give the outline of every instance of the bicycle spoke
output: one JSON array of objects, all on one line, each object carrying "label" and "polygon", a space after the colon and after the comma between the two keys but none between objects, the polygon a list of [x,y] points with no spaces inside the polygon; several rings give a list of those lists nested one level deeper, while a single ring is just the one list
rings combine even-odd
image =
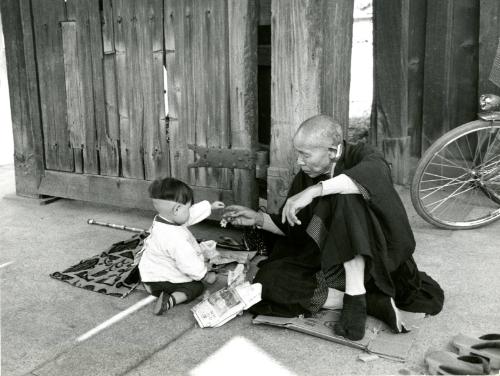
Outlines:
[{"label": "bicycle spoke", "polygon": [[429,212],[431,213],[439,207],[450,199],[457,196],[462,194],[472,189],[474,189],[474,187],[471,187],[461,192],[457,193],[463,186],[467,184],[468,183],[464,183],[458,188],[450,195],[443,199],[439,200],[427,205],[428,206],[438,203],[440,203]]},{"label": "bicycle spoke", "polygon": [[461,166],[445,157],[439,154],[441,152],[439,152],[435,154],[435,156],[439,156],[439,157],[455,166],[461,168],[463,168],[463,166]]},{"label": "bicycle spoke", "polygon": [[[425,175],[428,175],[436,177],[441,178],[440,180],[446,180],[455,181],[460,178],[465,176],[468,173],[463,173],[463,174],[455,178],[452,178],[441,175],[439,175],[427,172],[424,172]],[[421,181],[421,183],[426,182],[428,181]]]},{"label": "bicycle spoke", "polygon": [[468,182],[472,182],[475,180],[471,179],[470,180],[464,181],[461,180],[454,183],[451,183],[447,185],[443,186],[427,188],[423,189],[419,189],[419,192],[423,192],[431,190],[435,190],[429,195],[422,198],[424,199],[427,198],[427,197],[436,192],[444,188],[450,187],[456,185]]},{"label": "bicycle spoke", "polygon": [[[460,146],[457,141],[459,140],[457,138],[454,142],[455,146],[456,145],[461,156],[463,161],[465,162],[467,161],[461,150]],[[469,166],[466,162],[467,167],[472,167],[470,166]]]},{"label": "bicycle spoke", "polygon": [[443,167],[456,168],[468,171],[470,169],[462,167],[461,166],[447,165],[438,163],[430,162],[429,165],[441,166]]}]

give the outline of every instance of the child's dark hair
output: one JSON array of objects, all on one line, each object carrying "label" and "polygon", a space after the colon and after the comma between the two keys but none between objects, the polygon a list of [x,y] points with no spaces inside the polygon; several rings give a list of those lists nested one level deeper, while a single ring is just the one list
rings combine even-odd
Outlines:
[{"label": "child's dark hair", "polygon": [[154,199],[160,199],[173,201],[184,204],[189,203],[194,204],[193,192],[191,188],[185,183],[177,179],[168,177],[167,178],[159,179],[154,180],[150,185],[149,188],[150,197]]}]

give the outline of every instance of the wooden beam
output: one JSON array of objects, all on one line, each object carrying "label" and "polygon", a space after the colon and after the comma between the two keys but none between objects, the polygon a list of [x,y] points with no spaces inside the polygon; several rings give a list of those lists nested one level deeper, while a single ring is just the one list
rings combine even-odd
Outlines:
[{"label": "wooden beam", "polygon": [[[148,188],[151,182],[146,180],[111,177],[96,175],[67,173],[54,171],[46,171],[42,179],[38,192],[40,194],[86,201],[122,207],[136,208],[150,210],[154,210],[149,197]],[[233,191],[229,190],[201,187],[192,186],[194,193],[195,201],[208,200],[211,202],[218,200],[222,201],[228,204],[234,203],[233,195]]]},{"label": "wooden beam", "polygon": [[475,0],[441,0],[439,1],[428,1],[427,6],[426,49],[424,75],[423,120],[422,152],[426,150],[436,139],[448,131],[462,124],[475,119],[477,110],[478,70],[479,10],[479,2]]},{"label": "wooden beam", "polygon": [[16,193],[21,196],[38,197],[38,189],[44,168],[44,161],[42,137],[42,125],[40,117],[39,96],[36,67],[35,50],[33,39],[33,29],[31,15],[31,6],[29,0],[5,0],[0,2],[0,6],[5,44],[5,48],[13,132],[15,157],[14,156]]},{"label": "wooden beam", "polygon": [[[232,148],[256,150],[258,142],[257,87],[257,39],[258,17],[256,0],[228,0],[229,38],[229,76],[231,144]],[[256,209],[258,205],[258,188],[255,169],[251,170],[234,169],[234,175],[232,187],[235,193],[235,200],[243,205]]]},{"label": "wooden beam", "polygon": [[296,164],[292,143],[293,135],[300,124],[309,117],[322,113],[333,115],[346,129],[348,124],[348,113],[353,1],[331,0],[314,1],[310,0],[301,1],[273,0],[272,5],[272,61],[271,70],[272,82],[270,167],[268,171],[268,211],[276,212],[285,198],[283,187],[288,187]]}]

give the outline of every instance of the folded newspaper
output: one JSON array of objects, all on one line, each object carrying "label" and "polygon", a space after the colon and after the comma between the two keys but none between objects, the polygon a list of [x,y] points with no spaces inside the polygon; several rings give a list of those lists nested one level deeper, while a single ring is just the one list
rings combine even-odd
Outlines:
[{"label": "folded newspaper", "polygon": [[262,287],[260,283],[251,284],[247,281],[234,287],[228,287],[217,291],[213,293],[205,299],[193,307],[191,310],[197,322],[201,328],[212,327],[219,327],[235,317],[261,300]]}]

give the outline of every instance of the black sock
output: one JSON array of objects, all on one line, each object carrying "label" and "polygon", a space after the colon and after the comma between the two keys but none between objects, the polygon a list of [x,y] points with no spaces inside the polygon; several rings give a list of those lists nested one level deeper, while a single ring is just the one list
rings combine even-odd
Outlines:
[{"label": "black sock", "polygon": [[366,299],[365,294],[350,296],[352,295],[344,294],[343,303],[340,319],[334,326],[334,333],[354,341],[361,340],[364,336],[367,316],[366,307]]}]

